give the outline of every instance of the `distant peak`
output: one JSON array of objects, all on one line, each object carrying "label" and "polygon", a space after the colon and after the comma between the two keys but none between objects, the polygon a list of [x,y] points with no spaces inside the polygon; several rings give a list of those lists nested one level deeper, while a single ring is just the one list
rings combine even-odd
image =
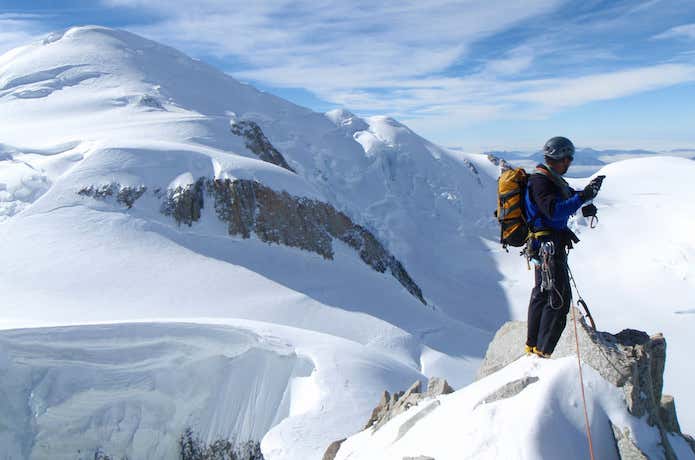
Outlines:
[{"label": "distant peak", "polygon": [[397,127],[405,127],[405,125],[404,125],[395,119],[391,117],[387,116],[377,115],[378,116],[373,116],[369,118],[374,122],[386,124]]},{"label": "distant peak", "polygon": [[343,109],[335,109],[325,113],[325,116],[338,127],[345,127],[349,128],[353,131],[359,131],[368,129],[368,124],[364,120],[347,110]]},{"label": "distant peak", "polygon": [[325,116],[335,123],[338,124],[342,124],[342,122],[356,117],[354,114],[347,110],[342,108],[338,108],[327,112],[326,111]]},{"label": "distant peak", "polygon": [[77,35],[85,33],[99,33],[103,34],[112,35],[115,33],[124,33],[126,32],[118,29],[110,28],[98,25],[85,25],[83,26],[74,26],[69,28],[65,30],[64,35],[67,36]]},{"label": "distant peak", "polygon": [[156,50],[161,53],[178,56],[183,56],[183,53],[175,49],[122,29],[117,29],[96,25],[85,25],[72,27],[64,30],[51,33],[44,37],[40,44],[47,45],[55,44],[61,42],[74,42],[78,44],[82,43],[116,49],[141,50]]},{"label": "distant peak", "polygon": [[133,37],[137,37],[137,35],[122,30],[109,28],[103,26],[93,25],[87,25],[83,26],[76,26],[60,31],[53,32],[47,35],[43,40],[43,44],[50,44],[69,37],[80,37],[86,35],[90,35],[97,34],[119,38],[127,36]]}]

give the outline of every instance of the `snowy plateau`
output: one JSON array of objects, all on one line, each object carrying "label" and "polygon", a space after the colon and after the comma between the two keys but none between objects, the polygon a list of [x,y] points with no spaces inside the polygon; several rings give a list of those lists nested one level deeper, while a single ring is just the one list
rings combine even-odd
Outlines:
[{"label": "snowy plateau", "polygon": [[[524,319],[532,280],[523,259],[501,249],[493,213],[499,169],[484,156],[440,148],[389,117],[361,118],[342,109],[320,114],[255,89],[175,50],[123,31],[91,26],[70,29],[0,55],[0,459],[180,459],[180,436],[189,429],[205,445],[219,440],[258,441],[265,459],[319,460],[331,442],[360,432],[383,391],[397,391],[433,376],[444,377],[455,389],[413,434],[440,441],[435,460],[475,458],[585,458],[586,448],[575,431],[582,428],[576,361],[522,359],[484,379],[473,382],[494,333],[508,320]],[[695,221],[692,217],[694,160],[660,156],[612,162],[599,170],[608,177],[596,202],[601,222],[592,230],[581,216],[570,223],[582,241],[569,257],[572,269],[600,329],[615,332],[628,328],[663,333],[668,344],[664,392],[674,396],[683,433],[695,433],[693,330],[695,326]],[[585,365],[592,418],[633,424],[616,390]],[[532,371],[541,382],[500,405],[498,418],[491,410],[475,412],[471,406],[486,390]],[[395,425],[367,442],[363,431],[345,446],[372,445],[368,454],[337,458],[407,458],[418,438],[390,447],[388,435]],[[574,178],[570,183],[579,188],[590,178]],[[517,426],[538,426],[515,434]]]}]

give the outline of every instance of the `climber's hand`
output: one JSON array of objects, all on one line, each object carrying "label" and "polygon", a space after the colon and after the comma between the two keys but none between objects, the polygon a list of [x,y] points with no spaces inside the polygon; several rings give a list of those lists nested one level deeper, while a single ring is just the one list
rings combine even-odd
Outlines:
[{"label": "climber's hand", "polygon": [[583,191],[580,192],[583,201],[589,201],[596,197],[602,185],[603,180],[605,179],[605,175],[600,175],[590,181],[590,183],[585,187]]}]

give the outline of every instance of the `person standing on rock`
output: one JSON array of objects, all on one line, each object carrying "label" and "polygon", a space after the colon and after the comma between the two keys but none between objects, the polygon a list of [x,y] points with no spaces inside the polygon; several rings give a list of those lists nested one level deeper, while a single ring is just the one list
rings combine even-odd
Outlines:
[{"label": "person standing on rock", "polygon": [[569,217],[573,214],[585,203],[592,200],[600,190],[603,176],[596,177],[581,191],[574,191],[562,176],[567,172],[574,158],[575,148],[572,142],[564,137],[553,137],[546,142],[543,149],[546,164],[539,164],[534,173],[529,176],[525,199],[526,214],[530,232],[527,248],[527,252],[535,266],[535,283],[531,295],[528,311],[528,327],[525,351],[546,358],[551,356],[564,329],[571,302],[571,292],[567,264],[567,252],[578,239],[567,225]]}]

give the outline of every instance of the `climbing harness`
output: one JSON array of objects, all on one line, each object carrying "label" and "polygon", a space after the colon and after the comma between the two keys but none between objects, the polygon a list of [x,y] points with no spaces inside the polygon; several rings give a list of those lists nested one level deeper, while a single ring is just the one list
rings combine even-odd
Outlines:
[{"label": "climbing harness", "polygon": [[538,240],[542,237],[546,236],[550,236],[552,232],[548,230],[542,230],[537,232],[529,231],[525,241],[526,244],[523,249],[520,253],[520,255],[525,257],[526,262],[528,270],[531,270],[531,263],[535,265],[540,265],[540,261],[537,256],[532,249],[533,243],[536,240]]},{"label": "climbing harness", "polygon": [[573,319],[576,348],[577,359],[579,371],[579,376],[585,421],[587,440],[588,440],[590,456],[591,460],[595,460],[592,437],[587,408],[581,361],[577,323],[576,314],[574,306],[572,306],[572,319]]},{"label": "climbing harness", "polygon": [[533,232],[529,232],[529,233],[527,237],[527,241],[529,241],[537,239],[544,236],[549,236],[553,233],[549,230],[540,230],[542,231]]}]

